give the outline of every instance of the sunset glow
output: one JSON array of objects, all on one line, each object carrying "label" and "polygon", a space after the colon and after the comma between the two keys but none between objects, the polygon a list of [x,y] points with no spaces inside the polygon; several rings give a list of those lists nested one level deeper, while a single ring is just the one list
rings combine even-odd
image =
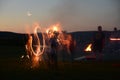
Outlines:
[{"label": "sunset glow", "polygon": [[[37,22],[41,23],[42,27],[45,27],[53,24],[57,22],[60,22],[64,29],[65,30],[69,32],[80,31],[91,31],[96,30],[96,26],[100,25],[104,26],[103,30],[113,30],[113,28],[114,26],[119,27],[120,23],[119,22],[120,19],[119,14],[119,5],[120,1],[118,0],[117,1],[111,0],[71,0],[56,0],[52,1],[48,0],[29,0],[31,1],[23,0],[11,0],[13,1],[6,0],[2,0],[0,3],[1,4],[0,11],[1,9],[0,20],[0,30],[3,31],[7,31],[21,33],[26,33],[25,30],[25,25],[29,24],[29,25],[36,21],[39,21]],[[57,30],[55,26],[53,30]],[[106,16],[106,18],[103,17]]]}]

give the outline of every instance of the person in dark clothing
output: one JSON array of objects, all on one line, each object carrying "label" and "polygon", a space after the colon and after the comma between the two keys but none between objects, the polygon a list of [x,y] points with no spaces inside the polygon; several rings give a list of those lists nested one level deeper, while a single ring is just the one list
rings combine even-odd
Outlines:
[{"label": "person in dark clothing", "polygon": [[111,36],[109,37],[114,38],[119,38],[120,36],[119,32],[116,27],[114,27],[114,31],[112,33],[111,31]]},{"label": "person in dark clothing", "polygon": [[74,56],[75,52],[76,43],[72,36],[70,34],[69,37],[69,49],[71,57],[71,62],[75,61],[74,60]]},{"label": "person in dark clothing", "polygon": [[49,41],[51,48],[50,55],[51,63],[51,67],[56,69],[58,67],[58,63],[56,62],[58,62],[57,57],[57,50],[58,46],[57,37],[58,35],[55,31],[54,36],[51,37]]},{"label": "person in dark clothing", "polygon": [[105,35],[102,30],[102,26],[98,26],[98,30],[95,34],[93,38],[93,41],[92,46],[93,44],[92,49],[93,53],[95,53],[96,57],[96,59],[101,60],[102,58],[102,54],[103,56],[102,52],[105,44]]}]

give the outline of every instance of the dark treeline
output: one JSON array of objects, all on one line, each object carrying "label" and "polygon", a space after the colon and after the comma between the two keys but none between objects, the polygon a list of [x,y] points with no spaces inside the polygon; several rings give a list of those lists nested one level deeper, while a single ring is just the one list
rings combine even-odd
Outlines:
[{"label": "dark treeline", "polygon": [[[0,32],[0,45],[11,45],[20,46],[24,46],[26,43],[28,38],[27,34],[22,34],[10,32]],[[87,31],[83,32],[74,32],[68,33],[72,35],[75,40],[76,40],[77,44],[82,43],[87,43],[91,42],[92,38],[93,35],[95,31]],[[110,35],[111,32],[109,31],[104,31],[104,32],[106,35],[106,39],[108,39]],[[42,36],[40,33],[38,34],[41,40],[42,40]]]},{"label": "dark treeline", "polygon": [[27,39],[27,35],[26,34],[22,34],[10,32],[0,32],[0,45],[7,45],[18,46],[22,46],[26,44]]},{"label": "dark treeline", "polygon": [[[21,55],[25,54],[25,46],[28,39],[28,35],[27,34],[23,34],[10,32],[0,32],[0,49],[3,56],[5,54],[6,57],[6,54],[11,56],[11,55],[15,56],[16,55]],[[76,42],[76,45],[74,57],[83,56],[81,55],[86,55],[84,51],[84,50],[88,45],[89,44],[93,41],[92,40],[93,35],[96,31],[82,31],[77,32],[72,32],[67,34],[71,34],[73,36],[73,40],[74,38]],[[105,47],[103,51],[103,52],[105,55],[105,59],[108,60],[120,60],[120,47],[118,43],[116,44],[115,42],[115,45],[113,41],[112,43],[109,39],[110,38],[113,31],[104,31],[106,39],[105,42]],[[38,33],[38,35],[40,39],[40,43],[42,43],[42,37],[41,33]],[[34,46],[36,39],[35,41],[34,37],[33,38],[33,44]],[[32,34],[32,36],[33,36],[35,35]],[[6,48],[8,49],[5,49]]]}]

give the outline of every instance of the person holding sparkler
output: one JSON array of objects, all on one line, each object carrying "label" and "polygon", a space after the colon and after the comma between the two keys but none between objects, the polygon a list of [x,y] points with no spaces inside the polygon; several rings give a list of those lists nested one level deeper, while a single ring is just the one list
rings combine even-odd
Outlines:
[{"label": "person holding sparkler", "polygon": [[53,32],[53,36],[51,36],[51,38],[49,40],[50,45],[51,49],[50,53],[51,55],[50,54],[51,60],[51,66],[50,64],[51,67],[56,69],[58,67],[57,58],[57,51],[58,45],[57,38],[59,33],[55,31]]}]

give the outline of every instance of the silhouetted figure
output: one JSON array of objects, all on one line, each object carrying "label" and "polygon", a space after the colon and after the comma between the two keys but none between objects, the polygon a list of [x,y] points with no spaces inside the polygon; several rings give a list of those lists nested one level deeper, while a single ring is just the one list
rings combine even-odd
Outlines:
[{"label": "silhouetted figure", "polygon": [[114,31],[117,31],[117,29],[118,28],[114,27]]},{"label": "silhouetted figure", "polygon": [[57,39],[58,33],[56,32],[54,32],[54,36],[51,37],[50,40],[49,39],[51,49],[50,54],[51,66],[50,64],[51,67],[56,69],[58,66],[57,52],[58,44]]},{"label": "silhouetted figure", "polygon": [[114,31],[112,32],[110,37],[113,38],[119,38],[120,35],[119,32],[116,27],[114,27]]},{"label": "silhouetted figure", "polygon": [[62,62],[65,62],[67,59],[67,55],[69,55],[65,53],[68,53],[68,47],[67,46],[69,43],[67,39],[67,35],[68,35],[66,31],[63,31],[62,34],[61,40],[62,39],[60,43],[61,43],[62,51],[61,53],[62,57]]},{"label": "silhouetted figure", "polygon": [[98,60],[102,60],[102,54],[103,56],[102,52],[105,44],[105,35],[102,31],[102,27],[100,26],[98,26],[98,30],[94,35],[93,39],[93,43],[91,44],[93,44],[92,49],[93,53],[95,53],[97,61]]},{"label": "silhouetted figure", "polygon": [[71,61],[72,63],[74,61],[74,57],[75,51],[76,43],[72,36],[70,34],[68,38],[69,42],[69,48]]},{"label": "silhouetted figure", "polygon": [[51,66],[51,55],[50,51],[51,51],[49,40],[49,37],[46,33],[45,38],[46,46],[48,47],[45,48],[44,55],[47,57],[44,57],[46,63],[48,68],[52,67]]},{"label": "silhouetted figure", "polygon": [[31,59],[32,55],[32,40],[33,40],[32,36],[28,34],[28,40],[25,46],[27,54],[26,56]]},{"label": "silhouetted figure", "polygon": [[119,41],[120,37],[120,30],[119,32],[115,26],[114,29],[111,33],[110,40],[110,44],[111,44],[113,49],[112,50],[114,54],[116,52],[119,51],[120,47],[119,44],[120,46],[120,39]]},{"label": "silhouetted figure", "polygon": [[28,38],[25,46],[26,52],[27,53],[24,59],[26,59],[23,61],[28,63],[26,64],[29,65],[32,67],[33,62],[32,59],[33,59],[32,55],[33,57],[32,53],[33,55],[32,50],[32,43],[33,39],[31,35],[29,33],[27,36]]}]

